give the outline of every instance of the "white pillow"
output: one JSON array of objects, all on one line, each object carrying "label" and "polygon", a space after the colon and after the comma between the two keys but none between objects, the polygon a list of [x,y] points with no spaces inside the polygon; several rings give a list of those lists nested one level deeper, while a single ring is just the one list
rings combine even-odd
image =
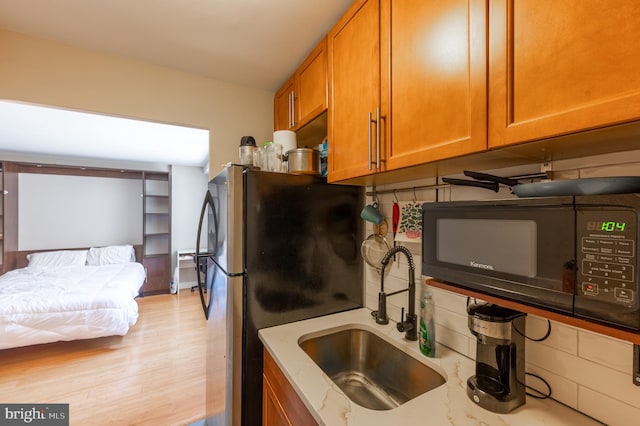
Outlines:
[{"label": "white pillow", "polygon": [[85,266],[87,258],[87,250],[75,251],[66,251],[41,252],[27,255],[28,265],[30,267],[51,268],[77,266]]},{"label": "white pillow", "polygon": [[135,253],[132,245],[119,245],[117,246],[111,246],[95,248],[90,248],[87,255],[87,265],[98,265],[117,264],[135,262]]}]

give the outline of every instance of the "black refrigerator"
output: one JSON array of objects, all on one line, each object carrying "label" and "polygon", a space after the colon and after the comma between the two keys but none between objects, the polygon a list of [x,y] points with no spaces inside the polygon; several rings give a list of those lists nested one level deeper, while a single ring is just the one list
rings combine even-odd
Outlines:
[{"label": "black refrigerator", "polygon": [[[207,348],[206,425],[260,425],[262,421],[262,389],[263,347],[258,336],[258,329],[361,307],[363,303],[362,263],[360,253],[363,225],[359,217],[364,195],[362,189],[356,186],[327,184],[325,179],[316,176],[266,172],[230,164],[210,182],[203,206],[198,231],[197,260],[200,294],[204,313],[207,319]],[[203,231],[207,234],[207,247],[199,247]]]}]

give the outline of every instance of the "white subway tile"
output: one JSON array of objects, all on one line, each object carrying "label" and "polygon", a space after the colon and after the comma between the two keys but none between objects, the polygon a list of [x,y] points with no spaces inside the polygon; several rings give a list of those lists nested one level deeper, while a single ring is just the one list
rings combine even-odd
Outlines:
[{"label": "white subway tile", "polygon": [[435,323],[455,331],[466,336],[473,337],[468,328],[468,318],[466,314],[459,314],[459,313],[440,308],[437,304],[436,307]]},{"label": "white subway tile", "polygon": [[465,296],[437,288],[432,286],[428,286],[430,290],[433,295],[434,300],[437,306],[451,311],[462,313],[466,313],[466,296]]},{"label": "white subway tile", "polygon": [[366,307],[372,310],[377,310],[378,308],[378,294],[376,291],[375,293],[367,291],[365,294],[365,307]]},{"label": "white subway tile", "polygon": [[473,357],[469,355],[469,338],[466,336],[446,327],[436,324],[436,341],[441,344],[450,348],[457,352],[470,358],[475,358],[475,352]]},{"label": "white subway tile", "polygon": [[544,345],[528,345],[526,353],[527,361],[531,364],[544,368],[588,388],[595,389],[613,398],[634,406],[640,409],[640,388],[632,383],[631,371],[624,373]]},{"label": "white subway tile", "polygon": [[640,408],[629,405],[612,398],[605,392],[601,393],[584,387],[579,387],[578,394],[578,410],[610,426],[623,426],[638,425],[640,417]]},{"label": "white subway tile", "polygon": [[613,176],[636,176],[640,174],[640,163],[636,162],[637,163],[630,163],[614,165],[607,165],[584,168],[580,170],[580,177],[583,178],[606,177]]},{"label": "white subway tile", "polygon": [[626,373],[631,372],[632,368],[633,347],[632,343],[623,341],[588,331],[580,330],[578,334],[579,356],[583,358],[613,369]]},{"label": "white subway tile", "polygon": [[[527,363],[525,372],[537,374],[548,382],[551,388],[552,394],[551,398],[577,410],[578,406],[578,384],[567,379],[561,375],[556,374],[548,370],[533,364]],[[539,380],[527,374],[526,381],[527,385],[535,388],[544,393],[547,392],[546,386]]]},{"label": "white subway tile", "polygon": [[[551,333],[547,339],[541,342],[533,342],[527,339],[527,344],[540,344],[553,347],[564,351],[574,355],[578,355],[578,330],[574,327],[551,321]],[[533,315],[527,315],[527,326],[526,335],[531,338],[535,339],[543,337],[547,331],[549,322],[545,319],[537,317]]]}]

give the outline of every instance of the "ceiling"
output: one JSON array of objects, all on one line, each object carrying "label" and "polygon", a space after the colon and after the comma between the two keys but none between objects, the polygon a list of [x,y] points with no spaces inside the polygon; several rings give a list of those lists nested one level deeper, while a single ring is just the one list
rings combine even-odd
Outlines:
[{"label": "ceiling", "polygon": [[[352,0],[110,0],[0,0],[0,28],[102,52],[120,55],[205,76],[210,78],[275,92],[350,5]],[[80,156],[91,158],[105,154],[86,152],[87,148],[98,144],[87,144],[87,140],[96,140],[97,124],[84,127],[87,133],[69,132],[70,126],[50,126],[47,131],[35,132],[37,125],[22,129],[20,151],[27,150],[37,151],[43,139],[57,138],[62,152],[56,154]],[[6,124],[13,124],[16,117],[6,112],[27,111],[24,104],[13,107],[0,107],[0,141],[6,141]],[[115,159],[141,161],[131,157],[131,143],[125,143],[126,150],[109,154]],[[70,120],[87,118],[69,111],[55,110],[54,120],[60,119],[61,112]],[[100,117],[110,119],[108,126],[115,126],[113,117]],[[201,159],[193,162],[184,165],[202,165]],[[142,123],[139,132],[152,127]],[[165,157],[173,160],[176,154],[170,152]],[[154,139],[138,136],[135,141]],[[125,127],[135,124],[133,120],[128,120]],[[158,154],[158,145],[154,142],[153,149]],[[0,142],[0,150],[8,149]],[[55,135],[59,131],[63,131],[64,135]],[[194,129],[185,129],[190,134]],[[104,141],[114,146],[112,141]]]}]

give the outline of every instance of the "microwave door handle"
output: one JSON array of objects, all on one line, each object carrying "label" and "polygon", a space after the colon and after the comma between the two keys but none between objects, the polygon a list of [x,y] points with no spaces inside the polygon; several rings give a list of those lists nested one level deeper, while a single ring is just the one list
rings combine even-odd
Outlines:
[{"label": "microwave door handle", "polygon": [[467,180],[463,179],[449,178],[443,177],[442,181],[451,185],[469,186],[482,188],[490,190],[497,192],[499,191],[499,184],[496,182],[486,182]]}]

